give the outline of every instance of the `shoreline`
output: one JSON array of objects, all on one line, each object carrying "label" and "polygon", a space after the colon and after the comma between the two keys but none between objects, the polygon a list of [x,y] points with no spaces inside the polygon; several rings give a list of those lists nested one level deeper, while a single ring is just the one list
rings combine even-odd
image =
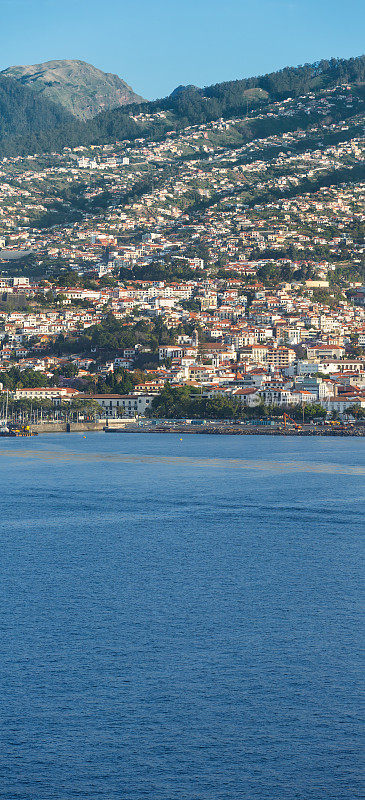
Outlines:
[{"label": "shoreline", "polygon": [[315,426],[309,425],[301,426],[299,429],[266,425],[255,426],[243,425],[230,425],[226,424],[218,425],[201,425],[181,424],[177,425],[161,424],[139,426],[134,423],[125,423],[118,426],[115,421],[110,425],[105,425],[105,422],[89,423],[44,423],[32,426],[32,431],[39,434],[46,433],[86,433],[91,432],[122,433],[143,433],[147,434],[166,433],[197,435],[234,435],[245,436],[250,435],[306,437],[310,436],[333,437],[365,437],[365,424],[345,427],[327,426]]}]

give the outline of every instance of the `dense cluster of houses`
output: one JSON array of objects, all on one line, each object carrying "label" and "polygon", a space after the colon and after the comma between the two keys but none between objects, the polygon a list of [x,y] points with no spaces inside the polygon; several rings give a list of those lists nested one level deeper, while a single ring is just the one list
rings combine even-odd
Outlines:
[{"label": "dense cluster of houses", "polygon": [[[48,384],[55,369],[61,371],[65,360],[50,354],[57,336],[79,336],[111,312],[125,327],[140,318],[148,326],[160,317],[170,334],[170,341],[150,356],[155,365],[144,372],[143,382],[129,395],[91,394],[106,415],[143,415],[167,380],[173,385],[199,388],[203,397],[227,396],[248,407],[319,404],[330,414],[365,405],[365,289],[359,276],[363,257],[364,185],[360,180],[314,186],[312,191],[301,191],[302,181],[316,181],[339,170],[356,169],[363,157],[358,96],[347,85],[336,89],[271,104],[264,112],[252,110],[246,119],[224,119],[169,132],[157,142],[148,142],[142,133],[150,120],[141,112],[134,121],[142,127],[140,140],[72,149],[46,155],[2,159],[0,195],[0,371],[16,366],[45,374]],[[140,345],[117,352],[104,363],[99,353],[70,353],[68,358],[77,368],[76,381],[122,368],[133,373],[142,349]],[[252,119],[284,120],[289,129],[290,119],[304,112],[311,121],[307,129],[300,127],[248,141],[244,126]],[[81,387],[66,384],[55,387],[19,387],[14,397],[62,402],[84,395]],[[175,265],[187,277],[174,280],[141,279],[141,274],[157,266]],[[83,212],[73,218],[72,190],[81,186]],[[341,103],[351,121],[333,121],[330,110]],[[16,260],[20,252],[32,256],[36,277]],[[163,111],[154,122],[164,125],[169,121]],[[270,270],[281,270],[280,277],[270,281]],[[63,273],[75,276],[70,286],[62,278]],[[62,204],[65,219],[60,223],[56,214]],[[48,224],[36,224],[47,213]]]},{"label": "dense cluster of houses", "polygon": [[[2,348],[1,353],[3,371],[11,366],[43,372],[48,378],[70,361],[77,367],[77,374],[81,379],[90,374],[106,374],[121,367],[133,373],[141,350],[140,345],[115,353],[114,359],[103,364],[94,356],[42,357],[42,351],[61,333],[76,333],[103,319],[106,305],[123,323],[130,324],[131,311],[150,323],[159,315],[171,332],[171,343],[159,346],[157,367],[145,371],[143,381],[130,396],[92,395],[104,411],[113,415],[144,414],[152,396],[161,391],[166,381],[176,386],[199,387],[204,397],[228,396],[249,407],[260,404],[286,406],[318,403],[328,412],[343,412],[355,405],[365,408],[365,355],[351,356],[348,351],[353,341],[363,342],[365,337],[365,309],[346,302],[330,309],[297,292],[296,286],[283,285],[275,290],[258,287],[249,307],[239,280],[205,280],[185,284],[141,283],[124,287],[103,290],[103,297],[94,297],[86,309],[63,309],[31,315],[27,312],[13,312],[3,316]],[[84,392],[66,386],[61,388],[19,389],[15,396],[54,399],[73,398]],[[182,298],[210,296],[210,310],[188,310],[181,304]],[[176,334],[180,322],[195,326],[193,336]]]}]

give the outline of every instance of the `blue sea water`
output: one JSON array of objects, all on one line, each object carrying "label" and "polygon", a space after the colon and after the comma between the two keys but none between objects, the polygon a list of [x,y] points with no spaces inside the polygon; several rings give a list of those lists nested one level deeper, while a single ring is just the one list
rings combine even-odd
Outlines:
[{"label": "blue sea water", "polygon": [[0,800],[353,800],[362,797],[360,746],[360,586],[364,517],[365,451],[363,439],[153,435],[148,434],[47,434],[31,440],[1,440],[0,602]]}]

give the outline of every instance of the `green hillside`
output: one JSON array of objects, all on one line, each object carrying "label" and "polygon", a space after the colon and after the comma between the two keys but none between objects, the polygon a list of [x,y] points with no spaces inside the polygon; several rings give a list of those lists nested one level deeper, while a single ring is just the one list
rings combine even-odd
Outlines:
[{"label": "green hillside", "polygon": [[82,126],[75,118],[61,107],[49,101],[13,79],[0,75],[0,151],[2,155],[16,155],[52,149],[63,145],[66,140],[76,145],[83,133]]},{"label": "green hillside", "polygon": [[174,91],[169,97],[145,104],[139,109],[132,107],[127,110],[118,109],[99,115],[93,122],[95,129],[95,135],[119,138],[124,138],[127,115],[140,111],[146,114],[153,114],[159,111],[168,112],[166,124],[159,122],[151,122],[144,127],[149,135],[162,135],[163,129],[180,128],[193,124],[203,124],[213,120],[241,115],[252,109],[263,107],[271,101],[284,100],[289,97],[296,97],[346,83],[359,85],[365,82],[365,56],[346,60],[340,59],[328,61],[322,61],[317,64],[284,69],[267,75],[217,84],[200,90],[194,86],[178,87],[178,92]]}]

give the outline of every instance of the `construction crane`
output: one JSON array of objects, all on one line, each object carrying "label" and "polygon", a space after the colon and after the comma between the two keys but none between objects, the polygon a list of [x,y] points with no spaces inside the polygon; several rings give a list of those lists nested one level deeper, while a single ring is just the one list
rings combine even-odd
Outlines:
[{"label": "construction crane", "polygon": [[291,418],[285,411],[283,415],[284,423],[284,427],[288,426],[287,425],[287,421],[289,421],[293,423],[296,430],[301,430],[302,428],[301,424],[300,426],[293,418]]}]

